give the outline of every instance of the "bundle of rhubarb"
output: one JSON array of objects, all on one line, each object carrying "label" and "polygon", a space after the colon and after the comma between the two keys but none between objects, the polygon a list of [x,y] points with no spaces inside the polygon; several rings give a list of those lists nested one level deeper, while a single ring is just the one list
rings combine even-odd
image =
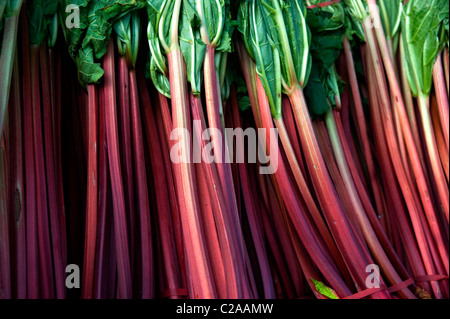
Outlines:
[{"label": "bundle of rhubarb", "polygon": [[0,298],[166,299],[449,299],[449,3],[444,0],[236,0],[1,0],[0,5]]}]

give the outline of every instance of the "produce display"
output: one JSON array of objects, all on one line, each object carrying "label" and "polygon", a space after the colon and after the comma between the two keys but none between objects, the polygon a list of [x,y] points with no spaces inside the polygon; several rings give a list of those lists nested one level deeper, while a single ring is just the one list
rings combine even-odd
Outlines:
[{"label": "produce display", "polygon": [[0,0],[0,299],[449,299],[449,2],[445,0]]}]

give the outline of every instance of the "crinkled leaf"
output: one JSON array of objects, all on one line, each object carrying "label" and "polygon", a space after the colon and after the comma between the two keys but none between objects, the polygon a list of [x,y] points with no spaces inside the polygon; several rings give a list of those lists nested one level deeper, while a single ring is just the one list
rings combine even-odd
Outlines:
[{"label": "crinkled leaf", "polygon": [[311,278],[311,279],[314,284],[317,291],[318,292],[326,297],[330,299],[339,299],[339,298],[336,293],[333,289],[327,286],[321,282]]},{"label": "crinkled leaf", "polygon": [[[100,66],[101,65],[94,60],[102,58],[106,51],[106,47],[112,31],[112,25],[119,19],[128,13],[143,7],[145,3],[143,0],[98,0],[94,1],[88,0],[60,0],[60,22],[68,47],[69,53],[76,63],[78,68],[78,77],[80,82],[83,86],[90,83],[95,83],[103,76],[103,71]],[[66,8],[70,5],[74,5],[78,7],[79,17],[80,23],[79,27],[69,29],[66,25],[66,20],[72,12],[66,12]]]},{"label": "crinkled leaf", "polygon": [[379,10],[382,24],[385,33],[387,37],[392,38],[395,36],[399,29],[401,19],[403,4],[403,0],[377,0]]},{"label": "crinkled leaf", "polygon": [[221,52],[232,52],[233,50],[232,36],[235,29],[237,25],[236,21],[232,21],[229,15],[225,20],[224,27],[220,41],[220,44],[216,47],[216,51]]},{"label": "crinkled leaf", "polygon": [[95,63],[94,59],[94,55],[92,49],[84,50],[86,49],[80,49],[76,61],[78,68],[78,76],[79,82],[83,84],[96,83],[100,80],[104,73],[104,72],[99,63]]},{"label": "crinkled leaf", "polygon": [[[90,83],[95,83],[94,79],[99,79],[98,76],[103,71],[98,64],[87,68],[86,65],[94,64],[94,61],[92,49],[84,48],[82,50],[82,45],[89,23],[88,15],[89,11],[89,7],[91,0],[59,0],[59,12],[60,24],[62,27],[63,33],[68,46],[68,50],[69,54],[76,63],[79,72],[78,76],[80,83],[84,86]],[[66,13],[66,8],[70,5],[74,5],[78,7],[79,19],[79,27],[69,28],[67,26],[66,21],[72,13],[70,10]],[[94,76],[87,75],[90,68],[94,72]],[[79,64],[84,61],[89,61],[89,63]],[[85,58],[80,58],[81,54],[85,56]],[[83,53],[84,52],[89,52],[89,54]],[[87,55],[89,58],[85,59]]]},{"label": "crinkled leaf", "polygon": [[131,11],[138,9],[143,8],[145,4],[143,0],[97,0],[92,2],[91,3],[89,14],[89,26],[87,30],[85,38],[83,41],[83,47],[92,47],[96,58],[98,59],[102,58],[106,51],[107,44],[110,38],[112,30],[112,25],[119,19]]},{"label": "crinkled leaf", "polygon": [[310,50],[313,58],[312,63],[317,65],[319,70],[321,70],[319,74],[321,78],[325,78],[327,75],[329,70],[333,65],[337,59],[342,49],[343,45],[343,38],[345,30],[343,28],[336,30],[327,32],[323,32],[315,33],[313,29],[313,34],[311,46]]},{"label": "crinkled leaf", "polygon": [[432,72],[435,60],[439,50],[439,30],[442,22],[439,18],[440,8],[443,0],[409,0],[404,9],[404,13],[402,19],[403,43],[407,64],[407,74],[411,89],[415,96],[421,94],[428,96],[431,90],[432,84]]},{"label": "crinkled leaf", "polygon": [[[307,18],[307,23],[310,28],[314,28],[318,31],[330,30],[334,30],[340,28],[344,25],[346,17],[344,8],[340,2],[335,4],[322,7],[315,7],[308,11]],[[312,0],[309,2],[313,5],[317,5],[326,1],[327,0]]]},{"label": "crinkled leaf", "polygon": [[[362,42],[365,42],[365,36],[363,28],[361,22],[357,20],[353,15],[347,14],[347,18],[345,21],[346,31],[346,35],[349,40],[350,41],[354,40],[358,40]],[[345,9],[346,13],[348,13],[348,9]]]}]

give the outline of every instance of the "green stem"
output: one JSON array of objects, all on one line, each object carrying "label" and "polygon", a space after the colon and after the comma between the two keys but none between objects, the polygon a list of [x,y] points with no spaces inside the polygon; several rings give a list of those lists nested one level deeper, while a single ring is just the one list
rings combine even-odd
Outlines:
[{"label": "green stem", "polygon": [[[414,142],[417,148],[419,157],[424,173],[427,177],[427,173],[423,154],[422,145],[418,128],[419,127],[417,122],[414,103],[412,93],[408,82],[407,71],[407,67],[404,46],[400,44],[399,49],[400,58],[401,68],[400,66],[401,76],[402,91],[405,101],[405,105],[408,119],[409,119],[411,130],[413,136]],[[400,37],[404,36],[400,34]]]}]

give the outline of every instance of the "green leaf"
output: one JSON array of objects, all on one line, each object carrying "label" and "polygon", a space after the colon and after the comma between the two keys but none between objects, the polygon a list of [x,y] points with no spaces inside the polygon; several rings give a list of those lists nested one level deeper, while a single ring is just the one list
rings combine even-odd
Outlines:
[{"label": "green leaf", "polygon": [[306,83],[308,78],[310,67],[311,58],[309,54],[310,36],[310,32],[306,22],[306,10],[301,0],[274,0],[266,1],[262,0],[260,5],[263,16],[266,21],[270,35],[276,46],[281,58],[281,69],[285,91],[298,84],[303,87]]},{"label": "green leaf", "polygon": [[30,43],[34,45],[41,45],[47,35],[48,29],[47,27],[50,25],[57,11],[58,2],[49,0],[35,0],[28,3],[27,7],[29,30],[29,35]]},{"label": "green leaf", "polygon": [[85,38],[83,41],[83,47],[92,47],[96,58],[100,60],[106,52],[106,48],[112,32],[112,26],[115,22],[128,13],[138,9],[143,8],[145,3],[141,0],[97,0],[91,2],[89,13],[89,26],[87,30]]},{"label": "green leaf", "polygon": [[331,107],[327,98],[327,93],[323,84],[323,80],[319,77],[320,71],[317,65],[313,63],[312,65],[310,77],[308,82],[304,89],[303,88],[305,97],[311,116],[319,116],[324,114],[328,112],[331,108]]},{"label": "green leaf", "polygon": [[76,60],[78,68],[78,76],[79,82],[83,84],[83,85],[91,83],[97,83],[103,76],[104,72],[99,63],[95,63],[94,58],[93,49],[80,49]]},{"label": "green leaf", "polygon": [[[106,48],[113,28],[113,24],[127,14],[133,11],[144,7],[145,3],[144,0],[98,0],[94,1],[88,0],[60,0],[60,20],[65,38],[68,45],[69,53],[77,64],[79,74],[78,79],[83,86],[90,83],[95,83],[103,76],[103,71],[100,66],[94,59],[101,59],[106,52]],[[69,29],[66,25],[66,20],[71,13],[65,10],[68,5],[75,5],[79,7],[80,24],[79,28],[73,28]]]},{"label": "green leaf", "polygon": [[259,1],[254,0],[248,1],[249,7],[250,34],[252,49],[255,58],[256,66],[256,70],[264,88],[270,105],[272,116],[276,118],[281,117],[281,76],[280,55],[276,45],[271,36],[269,29],[270,26],[266,24],[265,13],[262,7],[259,3]]},{"label": "green leaf", "polygon": [[1,1],[0,4],[0,22],[2,21],[3,15],[4,12],[6,7],[6,2],[8,1]]},{"label": "green leaf", "polygon": [[195,28],[197,24],[197,20],[195,8],[191,4],[189,0],[184,0],[183,5],[180,22],[180,47],[185,61],[188,81],[190,82],[192,91],[194,95],[199,95],[201,92],[201,78],[202,72],[201,72],[206,50],[205,44],[201,41],[199,31]]},{"label": "green leaf", "polygon": [[249,109],[251,109],[251,104],[250,99],[248,95],[244,96],[242,96],[238,101],[239,105],[239,109],[243,112]]},{"label": "green leaf", "polygon": [[252,59],[255,59],[252,47],[250,36],[250,27],[249,8],[249,4],[245,1],[241,1],[240,4],[238,11],[238,22],[237,26],[238,30],[241,34],[241,38],[245,46],[247,51]]},{"label": "green leaf", "polygon": [[[328,30],[333,30],[341,28],[345,24],[346,16],[345,10],[341,3],[335,3],[335,4],[322,7],[316,7],[308,11],[307,18],[307,23],[310,28],[314,28],[318,32]],[[313,0],[309,2],[313,5],[317,5],[321,3],[325,2],[325,0]]]},{"label": "green leaf", "polygon": [[198,0],[194,1],[190,0],[191,3],[193,3],[193,7],[195,7],[200,20],[202,31],[202,40],[206,43],[211,43],[211,45],[215,47],[219,46],[224,28],[226,17],[226,10],[225,5],[229,6],[229,0]]},{"label": "green leaf", "polygon": [[397,33],[400,25],[403,5],[403,0],[377,0],[378,6],[380,13],[381,20],[385,34],[387,37],[392,39]]},{"label": "green leaf", "polygon": [[[147,36],[150,52],[149,73],[153,83],[160,93],[170,98],[170,85],[168,77],[168,70],[166,61],[158,32],[161,19],[166,19],[167,15],[167,9],[170,5],[169,0],[147,0],[146,5],[147,13],[148,17]],[[169,37],[169,29],[166,29],[165,33],[167,37],[162,39],[166,46],[164,48],[164,52],[168,53],[168,46],[170,42]]]},{"label": "green leaf", "polygon": [[169,98],[171,97],[170,90],[170,83],[168,78],[165,73],[160,72],[160,70],[156,64],[154,58],[150,56],[150,76],[155,87],[159,92]]},{"label": "green leaf", "polygon": [[440,8],[438,16],[439,20],[442,21],[440,33],[439,37],[440,39],[440,49],[441,51],[444,47],[449,45],[449,2],[443,1],[441,2],[440,3]]},{"label": "green leaf", "polygon": [[328,287],[321,282],[311,278],[311,279],[314,284],[317,291],[318,292],[323,295],[330,299],[339,299],[334,290]]},{"label": "green leaf", "polygon": [[[59,12],[60,24],[62,28],[64,36],[68,46],[68,50],[69,54],[76,64],[79,72],[78,76],[80,83],[84,86],[89,83],[96,83],[95,79],[99,80],[98,75],[104,72],[97,63],[98,69],[94,63],[94,58],[92,49],[86,48],[82,48],[82,45],[89,23],[88,15],[89,11],[90,0],[59,0]],[[72,12],[66,12],[66,8],[70,5],[78,6],[79,20],[79,28],[68,28],[66,22]],[[86,68],[87,67],[81,68],[83,61],[89,61],[84,65],[94,64],[94,66]],[[94,72],[94,76],[85,75],[87,71],[88,73],[90,68]],[[82,54],[85,58],[79,58]],[[90,52],[88,53],[82,53],[84,52]]]},{"label": "green leaf", "polygon": [[435,60],[439,51],[439,32],[442,20],[439,20],[440,16],[440,9],[444,0],[409,0],[404,9],[404,13],[402,19],[402,32],[403,30],[402,43],[406,58],[408,82],[415,97],[421,94],[428,96],[430,93],[432,85],[432,72]]},{"label": "green leaf", "polygon": [[150,50],[150,54],[154,60],[153,62],[158,68],[161,73],[166,74],[167,70],[159,38],[157,30],[158,30],[158,26],[159,20],[163,12],[165,6],[168,0],[160,0],[152,1],[148,0],[146,8],[147,8],[148,18],[147,36]]},{"label": "green leaf", "polygon": [[363,0],[344,0],[344,3],[346,7],[347,13],[356,21],[362,22],[363,21],[369,16],[369,14],[368,10],[362,1]]},{"label": "green leaf", "polygon": [[117,21],[113,26],[115,31],[117,35],[117,44],[118,50],[120,55],[125,56],[130,67],[134,68],[136,63],[139,46],[140,34],[140,18],[136,11],[134,11],[126,15]]},{"label": "green leaf", "polygon": [[56,12],[50,20],[48,25],[47,28],[47,43],[50,48],[55,46],[57,38],[59,25],[58,22],[58,13]]},{"label": "green leaf", "polygon": [[[343,38],[345,35],[347,25],[342,15],[339,27],[337,21],[332,25],[330,29],[327,29],[327,24],[322,24],[319,22],[328,21],[330,14],[326,8],[318,8],[308,15],[310,17],[307,21],[312,34],[312,40],[310,48],[312,59],[312,69],[309,81],[304,90],[310,113],[314,116],[322,115],[329,111],[331,106],[336,105],[336,101],[340,101],[340,95],[344,87],[344,83],[340,79],[335,70],[335,63],[343,47]],[[312,14],[316,17],[311,18]]]}]

